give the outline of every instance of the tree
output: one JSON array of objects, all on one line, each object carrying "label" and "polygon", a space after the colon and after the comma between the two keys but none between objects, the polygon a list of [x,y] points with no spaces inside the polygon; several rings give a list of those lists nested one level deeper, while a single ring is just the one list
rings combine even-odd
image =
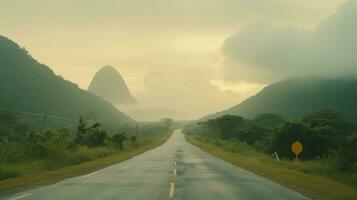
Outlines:
[{"label": "tree", "polygon": [[294,154],[291,151],[291,146],[294,142],[298,140],[299,141],[304,145],[304,150],[302,154],[300,155],[304,158],[306,158],[306,154],[308,154],[309,145],[308,143],[310,142],[309,133],[308,127],[304,124],[298,121],[289,121],[285,123],[275,131],[272,135],[270,143],[269,151],[272,152],[277,152],[281,157],[290,158],[294,158]]},{"label": "tree", "polygon": [[130,140],[133,146],[136,147],[138,146],[137,141],[137,137],[133,135],[134,136],[130,136]]},{"label": "tree", "polygon": [[215,119],[211,119],[207,121],[202,123],[204,125],[210,128],[214,131],[217,131],[218,133],[222,138],[223,139],[228,139],[233,137],[237,134],[233,134],[233,132],[232,130],[236,130],[234,132],[236,132],[243,126],[244,122],[244,118],[239,116],[231,115],[225,115],[223,116]]},{"label": "tree", "polygon": [[356,125],[349,121],[345,115],[341,113],[331,110],[325,110],[323,111],[317,112],[302,118],[302,122],[309,125],[309,126],[313,128],[316,127],[324,127],[328,126],[332,127],[337,130],[339,134],[344,134],[348,135],[356,131]]},{"label": "tree", "polygon": [[113,143],[115,147],[121,150],[125,149],[124,148],[124,141],[128,139],[127,134],[126,136],[126,132],[121,132],[123,133],[118,133],[113,135],[110,139],[112,143]]},{"label": "tree", "polygon": [[100,128],[92,128],[90,129],[89,129],[87,134],[85,136],[84,140],[84,144],[90,147],[94,147],[104,145],[107,137],[107,135],[106,131]]},{"label": "tree", "polygon": [[77,127],[77,135],[75,141],[79,144],[85,145],[90,147],[101,146],[99,145],[104,145],[107,138],[107,134],[105,130],[101,128],[101,124],[97,122],[98,123],[95,123],[90,126],[88,126],[88,122],[81,117],[80,115],[79,120]]},{"label": "tree", "polygon": [[350,169],[353,165],[353,164],[357,162],[357,133],[356,133],[352,135],[348,137],[347,137],[340,149],[338,150],[339,166],[338,166],[341,171],[346,171]]},{"label": "tree", "polygon": [[78,123],[77,128],[77,133],[75,141],[80,144],[83,142],[85,135],[87,131],[87,123],[83,118],[80,114]]},{"label": "tree", "polygon": [[281,116],[277,114],[271,113],[263,113],[258,115],[254,118],[253,123],[261,127],[270,132],[271,131],[272,131],[276,128],[281,124],[285,122],[284,118]]},{"label": "tree", "polygon": [[294,154],[291,151],[291,146],[295,141],[299,141],[303,144],[304,150],[299,156],[300,158],[305,159],[314,159],[312,158],[327,156],[330,151],[338,147],[338,141],[336,141],[335,137],[338,133],[337,130],[330,126],[314,127],[310,127],[309,124],[306,124],[301,121],[290,121],[286,122],[276,130],[273,133],[270,139],[270,145],[268,149],[271,153],[274,152],[278,152],[281,157],[290,158],[294,158]]}]

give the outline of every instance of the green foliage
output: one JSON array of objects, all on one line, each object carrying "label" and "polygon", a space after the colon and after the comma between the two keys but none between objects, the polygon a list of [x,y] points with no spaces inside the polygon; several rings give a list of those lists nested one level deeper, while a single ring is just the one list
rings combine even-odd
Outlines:
[{"label": "green foliage", "polygon": [[128,139],[128,138],[126,134],[126,132],[121,132],[123,133],[114,134],[114,135],[110,137],[110,140],[114,145],[117,149],[123,150],[124,146],[124,141]]},{"label": "green foliage", "polygon": [[333,138],[327,137],[323,134],[330,135],[335,135],[336,131],[329,127],[310,128],[309,126],[299,121],[290,121],[285,123],[274,132],[271,137],[269,149],[270,152],[277,152],[281,157],[293,159],[295,156],[291,150],[291,145],[296,141],[300,141],[303,145],[304,150],[299,156],[299,158],[304,159],[311,159],[317,157],[326,156],[332,148],[333,144]]},{"label": "green foliage", "polygon": [[202,125],[206,131],[207,132],[216,132],[216,137],[221,138],[226,140],[229,139],[237,139],[248,144],[252,145],[256,143],[262,142],[272,130],[274,125],[276,126],[283,122],[282,117],[272,114],[263,114],[258,116],[253,120],[249,120],[242,118],[244,117],[229,115],[225,115],[221,117],[215,119],[211,119],[205,122],[199,123],[199,125]]},{"label": "green foliage", "polygon": [[310,115],[308,115],[302,118],[302,122],[307,124],[312,128],[327,127],[331,127],[337,131],[341,133],[346,135],[350,134],[355,131],[356,131],[356,125],[349,121],[345,115],[341,113],[331,110],[326,110],[318,112]]},{"label": "green foliage", "polygon": [[338,168],[343,171],[348,170],[356,161],[357,156],[356,156],[355,138],[355,134],[357,131],[356,126],[352,123],[343,115],[334,111],[326,110],[306,116],[300,120],[287,122],[280,127],[272,134],[269,148],[270,152],[278,152],[282,157],[289,158],[293,158],[294,156],[290,149],[293,142],[298,140],[304,145],[304,151],[298,156],[302,159],[313,159],[319,157],[326,157],[334,152],[337,152],[337,156]]},{"label": "green foliage", "polygon": [[[100,121],[106,128],[116,128],[121,125],[134,122],[129,117],[119,111],[112,105],[99,97],[81,89],[75,84],[65,80],[61,77],[56,75],[49,67],[40,63],[30,56],[27,51],[21,48],[14,42],[0,35],[0,108],[8,108],[16,110],[37,113],[43,113],[57,115],[68,119],[75,120],[80,113],[92,112],[96,113],[96,120]],[[46,128],[55,128],[60,127],[49,124]]]},{"label": "green foliage", "polygon": [[87,124],[89,123],[84,120],[82,116],[80,116],[77,128],[77,133],[76,140],[75,140],[78,144],[85,145],[90,147],[94,147],[104,145],[105,142],[107,138],[107,134],[105,130],[100,128],[101,124],[99,123],[94,123],[94,124],[90,126]]},{"label": "green foliage", "polygon": [[235,145],[240,146],[242,145],[231,141],[238,141],[247,145],[257,150],[270,154],[277,152],[280,158],[291,160],[295,158],[295,154],[291,150],[291,145],[296,141],[300,141],[303,145],[303,152],[299,155],[299,159],[306,160],[310,160],[318,159],[323,160],[328,159],[331,166],[334,170],[345,171],[352,171],[356,165],[357,153],[357,130],[356,125],[351,122],[341,113],[330,110],[326,110],[309,115],[297,120],[286,121],[279,115],[268,113],[257,115],[252,121],[239,116],[227,115],[188,126],[184,130],[185,132],[202,138],[206,138],[210,143],[223,148],[233,149]]},{"label": "green foliage", "polygon": [[30,129],[29,125],[24,118],[20,118],[14,114],[8,111],[6,111],[0,110],[0,142],[3,141],[10,141],[20,139],[24,133],[28,132]]},{"label": "green foliage", "polygon": [[[7,135],[0,135],[0,180],[40,171],[45,170],[53,170],[64,166],[73,165],[108,156],[117,153],[127,151],[133,148],[146,145],[150,145],[161,139],[168,131],[167,127],[163,122],[155,123],[150,123],[143,125],[139,128],[140,136],[135,136],[137,128],[128,126],[125,128],[129,132],[117,131],[121,134],[115,134],[108,138],[105,128],[104,130],[99,123],[90,123],[81,116],[78,121],[77,130],[77,134],[71,134],[67,129],[49,130],[41,132],[31,131],[18,133],[23,137],[16,137],[11,140],[8,139]],[[16,122],[22,120],[16,116],[12,118],[3,117],[6,120],[0,121],[0,127],[5,127],[7,123],[11,122],[11,128]]]},{"label": "green foliage", "polygon": [[252,118],[261,113],[276,113],[288,119],[296,119],[315,112],[328,109],[332,109],[342,113],[354,122],[357,122],[357,100],[356,96],[357,92],[357,78],[349,78],[324,78],[302,78],[290,79],[271,84],[255,95],[249,98],[240,104],[226,110],[206,117],[206,118],[216,118],[225,115],[239,115],[248,118]]},{"label": "green foliage", "polygon": [[[203,125],[207,126],[207,127],[215,130],[222,138],[223,139],[227,139],[235,136],[238,129],[244,124],[244,120],[242,117],[238,116],[229,115],[225,115],[223,116],[215,119],[211,119],[207,121],[202,123]],[[233,132],[233,130],[236,130],[236,132]]]},{"label": "green foliage", "polygon": [[259,114],[253,119],[253,123],[257,125],[258,126],[262,127],[266,131],[271,131],[275,129],[278,126],[284,122],[285,122],[285,120],[282,116],[272,113],[261,113],[263,114]]},{"label": "green foliage", "polygon": [[137,140],[138,142],[138,138],[135,136],[130,136],[130,138],[129,138],[132,144],[132,146],[137,147],[138,145]]},{"label": "green foliage", "polygon": [[339,164],[338,166],[341,171],[345,171],[349,170],[355,165],[357,165],[357,135],[356,133],[346,138],[346,139],[341,147],[338,151]]}]

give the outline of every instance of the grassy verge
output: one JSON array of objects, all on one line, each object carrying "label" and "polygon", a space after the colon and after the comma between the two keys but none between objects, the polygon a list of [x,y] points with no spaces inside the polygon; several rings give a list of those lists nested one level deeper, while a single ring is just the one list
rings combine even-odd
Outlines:
[{"label": "grassy verge", "polygon": [[315,174],[310,174],[294,169],[299,166],[292,167],[283,162],[272,162],[272,160],[260,154],[249,153],[245,154],[235,153],[225,150],[220,147],[204,142],[192,137],[188,136],[186,138],[190,143],[195,145],[214,156],[218,157],[240,167],[272,180],[289,188],[301,193],[306,196],[312,199],[351,200],[357,199],[357,189],[356,187],[338,182],[327,177],[320,176]]},{"label": "grassy verge", "polygon": [[136,148],[132,148],[103,158],[75,165],[65,167],[54,170],[50,170],[35,172],[17,177],[3,180],[0,181],[0,194],[6,194],[20,191],[26,189],[38,186],[50,184],[66,178],[72,177],[89,173],[96,170],[124,161],[144,152],[154,148],[162,144],[167,140],[170,135],[168,134],[161,134],[161,135],[151,139],[151,140],[143,145]]}]

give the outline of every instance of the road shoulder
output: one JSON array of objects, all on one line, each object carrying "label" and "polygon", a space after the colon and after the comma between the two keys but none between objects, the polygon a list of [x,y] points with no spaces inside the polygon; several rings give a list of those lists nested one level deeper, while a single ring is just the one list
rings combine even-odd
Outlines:
[{"label": "road shoulder", "polygon": [[170,133],[153,142],[148,144],[131,150],[106,157],[100,159],[94,160],[76,165],[64,167],[59,169],[48,171],[44,171],[30,174],[14,178],[7,179],[0,181],[0,196],[21,192],[21,191],[41,186],[52,184],[67,178],[88,174],[92,173],[97,170],[107,167],[111,165],[119,163],[157,147],[165,143],[170,136]]},{"label": "road shoulder", "polygon": [[197,146],[201,149],[216,157],[229,162],[237,166],[269,179],[275,182],[285,186],[306,196],[312,199],[335,199],[352,200],[357,199],[357,190],[355,187],[343,184],[326,178],[313,175],[290,169],[283,166],[273,165],[267,161],[267,163],[263,162],[259,159],[248,159],[237,154],[225,151],[214,145],[205,143],[192,137],[186,136],[186,140],[190,143]]}]

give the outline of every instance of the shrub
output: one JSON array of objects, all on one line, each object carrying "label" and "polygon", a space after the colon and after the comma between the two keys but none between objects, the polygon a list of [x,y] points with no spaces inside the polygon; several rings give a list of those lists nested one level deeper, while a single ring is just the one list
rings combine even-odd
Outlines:
[{"label": "shrub", "polygon": [[77,135],[75,140],[78,144],[85,145],[90,147],[94,147],[104,145],[107,138],[107,134],[105,130],[100,128],[101,124],[99,123],[94,123],[93,125],[89,126],[87,122],[80,115],[77,130]]},{"label": "shrub", "polygon": [[336,130],[330,127],[318,128],[312,129],[307,125],[299,121],[290,121],[285,123],[275,131],[272,135],[270,139],[270,145],[268,149],[270,153],[277,152],[282,157],[291,159],[295,156],[291,150],[291,145],[296,141],[300,141],[303,145],[304,150],[299,156],[300,158],[305,159],[310,159],[321,156],[326,156],[329,152],[333,148],[328,145],[335,146],[332,142],[330,145],[331,138],[325,136],[324,134],[328,135],[335,134]]},{"label": "shrub", "polygon": [[128,139],[128,138],[125,132],[121,133],[115,134],[110,138],[110,140],[114,145],[117,149],[123,150],[124,148],[124,141]]}]

